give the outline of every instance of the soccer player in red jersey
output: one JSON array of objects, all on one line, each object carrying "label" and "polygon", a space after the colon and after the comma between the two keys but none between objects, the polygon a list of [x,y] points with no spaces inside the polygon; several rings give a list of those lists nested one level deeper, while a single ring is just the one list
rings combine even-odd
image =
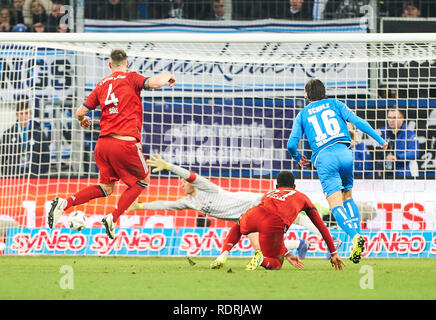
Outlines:
[{"label": "soccer player in red jersey", "polygon": [[102,221],[109,237],[114,239],[114,230],[119,217],[123,213],[148,185],[149,181],[149,172],[142,150],[141,137],[143,117],[143,107],[140,94],[143,89],[153,89],[160,88],[167,84],[171,87],[175,84],[175,76],[168,72],[147,78],[135,72],[127,72],[129,62],[124,50],[115,49],[111,51],[109,66],[113,74],[102,79],[88,97],[82,106],[77,109],[76,114],[78,120],[83,128],[87,128],[91,125],[90,118],[86,114],[100,106],[101,110],[100,128],[101,128],[94,152],[96,164],[99,170],[99,184],[85,188],[67,199],[56,197],[52,202],[48,217],[48,224],[50,228],[54,227],[57,221],[64,211],[71,207],[86,203],[93,199],[108,196],[113,192],[116,182],[121,179],[128,187],[121,196],[114,211],[104,217]]},{"label": "soccer player in red jersey", "polygon": [[305,211],[307,215],[319,230],[331,253],[330,263],[337,269],[342,270],[344,263],[337,253],[333,240],[327,228],[320,217],[317,210],[308,197],[295,189],[295,179],[292,173],[288,171],[281,171],[277,177],[277,185],[275,190],[270,191],[264,195],[260,203],[256,206],[251,208],[239,218],[239,223],[232,227],[224,242],[224,245],[220,256],[217,258],[218,262],[221,256],[226,256],[225,252],[229,252],[233,246],[239,242],[242,234],[244,235],[255,232],[259,232],[259,241],[261,252],[257,251],[251,262],[247,266],[247,270],[254,270],[260,265],[267,269],[276,270],[281,268],[285,257],[292,265],[300,269],[305,265],[294,255],[289,254],[284,244],[284,234],[292,224],[297,216],[301,211]]}]

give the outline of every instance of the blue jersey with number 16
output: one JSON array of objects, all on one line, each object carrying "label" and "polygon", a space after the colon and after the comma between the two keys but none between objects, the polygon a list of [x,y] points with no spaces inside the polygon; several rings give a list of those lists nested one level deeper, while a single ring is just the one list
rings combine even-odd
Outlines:
[{"label": "blue jersey with number 16", "polygon": [[382,145],[386,142],[378,135],[366,121],[357,116],[343,103],[335,99],[323,99],[308,104],[297,116],[293,124],[292,131],[288,141],[288,150],[292,157],[298,162],[302,156],[297,151],[297,146],[304,133],[310,145],[312,152],[311,162],[316,165],[316,159],[320,151],[338,142],[350,145],[351,139],[347,126],[346,121],[353,123],[356,127],[369,135]]}]

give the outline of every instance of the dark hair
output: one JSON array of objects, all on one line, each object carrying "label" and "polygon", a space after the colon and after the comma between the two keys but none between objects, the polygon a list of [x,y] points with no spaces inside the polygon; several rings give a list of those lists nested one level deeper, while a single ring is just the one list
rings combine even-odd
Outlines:
[{"label": "dark hair", "polygon": [[127,55],[125,51],[121,49],[114,49],[111,51],[110,58],[112,62],[113,63],[117,65],[126,60],[127,59]]},{"label": "dark hair", "polygon": [[307,95],[308,100],[312,101],[316,101],[324,99],[326,99],[326,90],[324,85],[323,82],[318,79],[313,79],[309,81],[308,81],[305,86],[305,91]]},{"label": "dark hair", "polygon": [[395,111],[400,113],[404,120],[405,118],[406,120],[406,111],[407,110],[396,107],[391,107],[387,109],[387,113],[386,114],[392,111]]},{"label": "dark hair", "polygon": [[295,178],[291,171],[282,171],[277,175],[276,179],[277,181],[276,188],[285,187],[295,188]]},{"label": "dark hair", "polygon": [[18,101],[16,104],[16,111],[17,113],[22,111],[29,110],[30,110],[30,107],[28,102],[26,101]]}]

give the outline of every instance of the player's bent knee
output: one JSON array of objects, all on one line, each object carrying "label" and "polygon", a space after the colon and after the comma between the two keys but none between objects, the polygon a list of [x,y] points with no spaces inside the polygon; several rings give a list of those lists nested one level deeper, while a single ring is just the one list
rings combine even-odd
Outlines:
[{"label": "player's bent knee", "polygon": [[262,264],[262,265],[265,269],[272,270],[280,270],[282,267],[283,260],[283,256],[282,256],[280,261],[280,257],[276,258],[268,257],[264,257]]},{"label": "player's bent knee", "polygon": [[107,196],[108,196],[112,194],[114,190],[114,184],[101,184],[99,185],[101,189],[102,189],[106,197]]},{"label": "player's bent knee", "polygon": [[145,179],[139,180],[141,183],[148,184],[150,183],[150,176],[148,175]]},{"label": "player's bent knee", "polygon": [[342,197],[343,195],[343,201],[345,201],[352,198],[352,189],[346,191],[344,191]]}]

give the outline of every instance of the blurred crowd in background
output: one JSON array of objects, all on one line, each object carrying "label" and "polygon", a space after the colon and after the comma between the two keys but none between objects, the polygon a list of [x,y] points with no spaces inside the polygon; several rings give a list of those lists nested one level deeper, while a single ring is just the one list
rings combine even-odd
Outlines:
[{"label": "blurred crowd in background", "polygon": [[[395,0],[375,1],[363,0],[206,0],[85,0],[84,16],[88,19],[121,20],[164,19],[174,18],[204,20],[239,20],[278,19],[311,21],[351,18],[361,17],[372,9],[366,6],[377,4],[376,12],[378,17],[392,17],[427,18],[436,17],[436,0],[417,0],[413,1]],[[65,6],[74,5],[75,1],[37,0],[0,0],[0,32],[69,32],[66,16],[70,10]]]}]

